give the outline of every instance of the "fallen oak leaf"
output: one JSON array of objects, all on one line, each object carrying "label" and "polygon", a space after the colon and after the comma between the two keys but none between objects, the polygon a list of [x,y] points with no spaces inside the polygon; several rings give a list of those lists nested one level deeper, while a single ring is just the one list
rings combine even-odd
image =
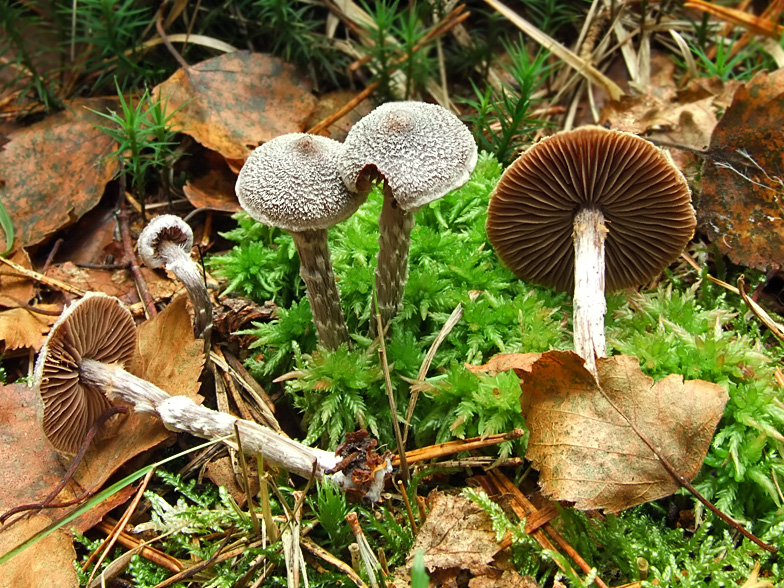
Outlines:
[{"label": "fallen oak leaf", "polygon": [[573,502],[580,510],[597,509],[615,512],[672,494],[681,486],[662,462],[667,461],[682,479],[690,482],[699,471],[728,398],[727,392],[720,386],[699,380],[684,381],[681,375],[671,375],[655,383],[641,372],[637,358],[626,356],[601,357],[597,362],[598,383],[584,366],[582,358],[572,352],[551,351],[545,354],[528,370],[516,370],[521,380],[523,414],[530,429],[527,456],[539,471],[542,492],[554,499]]}]

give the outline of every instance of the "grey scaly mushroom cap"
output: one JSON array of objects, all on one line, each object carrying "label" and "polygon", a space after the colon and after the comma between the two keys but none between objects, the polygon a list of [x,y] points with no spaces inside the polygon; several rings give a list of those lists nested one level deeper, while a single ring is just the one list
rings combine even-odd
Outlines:
[{"label": "grey scaly mushroom cap", "polygon": [[167,259],[161,254],[160,245],[166,241],[177,245],[189,256],[193,243],[193,234],[189,225],[179,217],[175,215],[165,214],[151,220],[141,233],[138,242],[138,248],[141,259],[148,267],[155,268],[163,267],[167,263]]},{"label": "grey scaly mushroom cap", "polygon": [[369,182],[379,176],[383,177],[391,194],[404,210],[413,211],[461,186],[467,182],[477,162],[477,146],[468,128],[453,114],[441,106],[420,102],[409,101],[387,103],[378,107],[355,124],[346,137],[343,153],[339,163],[342,178],[349,190],[362,192],[369,188]]},{"label": "grey scaly mushroom cap", "polygon": [[652,279],[678,257],[692,237],[697,224],[687,181],[665,153],[647,141],[630,133],[590,126],[558,133],[535,144],[507,168],[491,196],[487,221],[488,238],[505,264],[521,278],[563,291],[574,289],[574,249],[572,236],[575,213],[582,208],[598,208],[603,214],[608,230],[606,241],[606,290],[611,291],[640,285]]},{"label": "grey scaly mushroom cap", "polygon": [[337,159],[342,147],[340,143],[325,137],[300,133],[291,133],[274,138],[253,151],[241,170],[236,185],[236,192],[242,207],[252,217],[262,223],[289,231],[299,232],[316,229],[326,229],[350,217],[364,200],[346,189],[337,172]]},{"label": "grey scaly mushroom cap", "polygon": [[136,328],[131,314],[116,299],[100,293],[88,293],[85,297],[71,304],[62,314],[52,328],[36,362],[34,380],[44,403],[43,423],[44,433],[56,449],[69,453],[76,453],[83,439],[95,420],[112,405],[101,389],[85,383],[80,376],[79,364],[85,359],[123,366],[130,362],[135,352]]}]

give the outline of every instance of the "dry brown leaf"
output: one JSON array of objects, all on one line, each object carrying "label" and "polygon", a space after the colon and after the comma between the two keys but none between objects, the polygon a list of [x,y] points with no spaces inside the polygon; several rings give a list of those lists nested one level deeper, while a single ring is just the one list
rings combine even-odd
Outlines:
[{"label": "dry brown leaf", "polygon": [[[97,291],[119,298],[124,304],[134,304],[138,299],[137,289],[129,270],[109,270],[79,267],[69,261],[60,265],[50,267],[47,271],[46,275],[63,281],[85,291]],[[152,269],[142,266],[141,271],[151,295],[155,300],[172,297],[178,290],[182,290],[181,284]]]},{"label": "dry brown leaf", "polygon": [[[79,587],[79,582],[73,564],[76,558],[76,554],[71,537],[61,528],[15,556],[0,567],[0,588],[19,588],[26,587],[49,588],[58,588]],[[9,527],[4,527],[0,533],[0,554],[6,553],[19,545],[50,524],[52,520],[43,515],[35,515],[19,521]]]},{"label": "dry brown leaf", "polygon": [[616,129],[643,135],[647,138],[683,146],[698,151],[708,148],[712,131],[717,123],[717,111],[726,107],[739,83],[733,81],[723,82],[717,78],[692,80],[684,90],[678,90],[674,77],[675,66],[668,55],[658,54],[651,58],[652,73],[651,84],[643,93],[624,96],[621,100],[608,103],[601,113],[601,121]]},{"label": "dry brown leaf", "polygon": [[[102,159],[114,149],[114,140],[93,125],[106,123],[87,108],[103,111],[109,105],[115,104],[106,100],[93,99],[75,101],[67,105],[64,111],[47,117],[42,121],[14,132],[0,153],[0,196],[14,224],[15,233],[14,248],[18,249],[39,243],[56,231],[73,223],[97,204],[104,192],[105,186],[119,169],[115,159],[102,163]],[[3,235],[0,249],[6,249]]]},{"label": "dry brown leaf", "polygon": [[43,344],[45,336],[56,317],[34,313],[23,308],[15,308],[0,312],[0,349],[9,350],[31,348],[37,352]]},{"label": "dry brown leaf", "polygon": [[687,480],[692,480],[699,471],[728,398],[727,393],[718,385],[699,380],[685,381],[681,375],[671,375],[655,383],[641,372],[637,358],[626,356],[600,358],[597,363],[600,386],[584,367],[582,358],[570,351],[552,351],[545,354],[528,370],[517,370],[521,380],[523,413],[530,431],[527,456],[539,471],[542,492],[553,499],[574,502],[577,509],[603,509],[608,512],[615,512],[669,495],[680,486],[665,469],[658,458],[634,429],[645,435],[661,455]]},{"label": "dry brown leaf", "polygon": [[269,55],[239,51],[210,59],[187,69],[181,69],[154,89],[154,97],[167,101],[167,112],[174,113],[171,119],[172,127],[191,136],[207,148],[218,152],[229,159],[245,159],[253,148],[281,134],[301,131],[315,104],[307,79],[298,74],[293,66]]},{"label": "dry brown leaf", "polygon": [[[337,90],[320,96],[313,112],[306,123],[305,128],[313,127],[336,112],[356,96],[355,92],[348,90]],[[341,142],[345,140],[347,133],[360,119],[371,111],[375,107],[370,100],[364,100],[347,114],[325,129],[321,134]]]},{"label": "dry brown leaf", "polygon": [[735,263],[761,269],[781,267],[784,259],[784,135],[781,114],[784,110],[784,69],[768,74],[764,71],[736,91],[733,102],[717,125],[712,135],[709,152],[711,156],[704,167],[702,193],[696,204],[700,225],[723,252]]},{"label": "dry brown leaf", "polygon": [[494,376],[502,372],[508,371],[512,369],[521,369],[526,370],[541,357],[541,353],[503,353],[494,356],[486,363],[482,365],[477,365],[465,364],[465,367],[474,374],[486,374],[490,376]]},{"label": "dry brown leaf", "polygon": [[188,300],[186,295],[180,295],[173,300],[164,311],[142,324],[138,330],[137,356],[130,371],[136,375],[156,385],[172,395],[184,395],[198,401],[199,380],[204,362],[203,341],[194,338],[192,321],[186,306]]},{"label": "dry brown leaf", "polygon": [[[36,390],[21,384],[0,387],[0,437],[3,441],[0,448],[0,514],[20,505],[40,502],[53,490],[64,475],[69,463],[55,451],[45,437],[41,426],[42,402]],[[107,437],[88,451],[82,465],[76,472],[75,478],[58,496],[55,502],[64,502],[80,496],[84,490],[100,487],[119,466],[151,446],[138,442],[139,423],[155,422],[148,417],[132,416],[118,422]],[[73,521],[69,526],[83,532],[92,526],[107,512],[126,499],[132,489],[128,488]],[[157,438],[146,433],[147,439],[158,443],[170,434],[159,424]],[[73,508],[68,507],[46,512],[55,520]]]},{"label": "dry brown leaf", "polygon": [[[35,292],[33,281],[29,278],[17,274],[15,270],[3,264],[0,268],[0,306],[11,307],[11,308],[26,304],[33,298]],[[8,257],[9,260],[28,269],[32,269],[31,263],[28,254],[22,249],[16,251]]]},{"label": "dry brown leaf", "polygon": [[228,212],[235,212],[241,209],[235,191],[237,175],[229,166],[225,159],[216,152],[205,149],[189,167],[200,170],[183,186],[183,192],[191,204],[196,208],[208,208]]},{"label": "dry brown leaf", "polygon": [[502,572],[495,564],[495,556],[500,550],[489,515],[478,505],[464,497],[433,491],[428,497],[430,511],[418,534],[407,559],[407,566],[400,566],[395,574],[394,587],[408,586],[410,565],[417,551],[422,550],[424,554],[424,564],[431,577],[431,586],[449,585],[455,577],[466,572],[475,577],[489,576],[494,577],[500,576]]}]

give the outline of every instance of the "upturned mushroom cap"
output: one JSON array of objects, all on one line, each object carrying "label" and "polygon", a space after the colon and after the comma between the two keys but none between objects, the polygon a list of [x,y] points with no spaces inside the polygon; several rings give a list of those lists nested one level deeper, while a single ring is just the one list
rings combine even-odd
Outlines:
[{"label": "upturned mushroom cap", "polygon": [[649,142],[632,134],[596,127],[585,127],[572,131],[562,132],[537,142],[508,167],[491,196],[487,222],[487,234],[502,261],[520,278],[563,291],[572,291],[574,287],[574,246],[572,236],[575,213],[582,208],[598,207],[603,214],[608,232],[605,246],[605,284],[608,291],[637,286],[651,280],[678,257],[694,234],[696,222],[687,181],[665,154]]},{"label": "upturned mushroom cap", "polygon": [[254,150],[241,169],[236,185],[236,192],[242,207],[253,218],[267,225],[295,232],[317,229],[326,229],[350,217],[362,203],[362,198],[348,191],[341,180],[337,170],[337,158],[342,147],[340,143],[326,137],[301,133],[291,133],[274,138]]},{"label": "upturned mushroom cap", "polygon": [[117,299],[100,293],[88,293],[85,297],[72,303],[62,314],[51,330],[36,362],[34,379],[42,397],[44,406],[43,425],[44,432],[56,450],[75,454],[87,432],[95,420],[112,405],[101,390],[85,384],[80,380],[79,365],[83,359],[91,359],[102,362],[124,365],[130,362],[135,352],[136,328],[130,312],[121,305]]},{"label": "upturned mushroom cap", "polygon": [[189,225],[179,217],[175,215],[166,214],[153,218],[143,230],[139,237],[138,244],[139,254],[144,264],[152,268],[162,267],[168,262],[161,254],[160,244],[164,242],[169,242],[176,245],[189,255],[193,242],[193,234]]},{"label": "upturned mushroom cap", "polygon": [[375,109],[355,124],[347,135],[339,165],[342,178],[349,190],[362,192],[367,190],[371,180],[382,177],[395,200],[404,210],[413,211],[460,187],[467,182],[477,162],[477,146],[468,128],[453,114],[441,106],[422,102],[409,101],[385,103]]}]

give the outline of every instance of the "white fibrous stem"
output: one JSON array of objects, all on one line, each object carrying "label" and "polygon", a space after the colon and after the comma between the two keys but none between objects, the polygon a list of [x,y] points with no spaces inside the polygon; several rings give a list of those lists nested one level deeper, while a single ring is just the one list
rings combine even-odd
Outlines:
[{"label": "white fibrous stem", "polygon": [[80,376],[84,382],[104,390],[108,396],[134,406],[136,411],[156,415],[169,430],[188,433],[206,439],[216,439],[235,436],[235,423],[239,431],[243,451],[250,455],[261,455],[267,463],[308,479],[313,473],[320,479],[337,466],[341,458],[330,452],[307,446],[256,423],[203,407],[184,396],[171,396],[154,385],[125,371],[121,367],[84,358],[79,366]]},{"label": "white fibrous stem", "polygon": [[329,349],[336,349],[340,344],[349,342],[348,332],[340,301],[340,297],[330,259],[327,240],[327,229],[291,232],[300,258],[300,274],[305,284],[307,294],[320,343]]},{"label": "white fibrous stem", "polygon": [[[399,310],[408,276],[408,263],[410,244],[410,235],[414,225],[414,214],[402,209],[391,195],[387,194],[385,189],[383,207],[379,219],[379,249],[375,279],[375,283],[378,311],[381,315],[382,325],[386,326]],[[371,337],[376,335],[376,321],[371,319]]]},{"label": "white fibrous stem", "polygon": [[190,257],[189,253],[179,246],[165,240],[159,244],[159,256],[166,261],[166,268],[173,273],[184,285],[194,310],[194,331],[197,337],[205,340],[205,348],[209,349],[209,341],[212,324],[212,307],[204,281],[197,265]]},{"label": "white fibrous stem", "polygon": [[575,216],[573,233],[575,252],[574,317],[573,322],[575,352],[583,358],[587,369],[597,378],[596,359],[606,356],[605,328],[604,323],[606,311],[605,286],[605,243],[607,231],[602,212],[598,209],[582,209]]}]

